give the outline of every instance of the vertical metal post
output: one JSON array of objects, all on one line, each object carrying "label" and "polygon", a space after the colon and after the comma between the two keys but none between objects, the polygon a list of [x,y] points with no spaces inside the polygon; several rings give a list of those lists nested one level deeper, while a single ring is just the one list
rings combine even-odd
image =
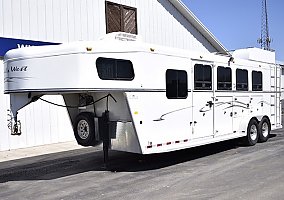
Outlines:
[{"label": "vertical metal post", "polygon": [[102,131],[103,131],[102,135],[103,145],[104,159],[104,163],[106,167],[108,160],[108,152],[110,143],[109,128],[109,112],[107,109],[103,114],[102,118],[103,122],[103,126]]}]

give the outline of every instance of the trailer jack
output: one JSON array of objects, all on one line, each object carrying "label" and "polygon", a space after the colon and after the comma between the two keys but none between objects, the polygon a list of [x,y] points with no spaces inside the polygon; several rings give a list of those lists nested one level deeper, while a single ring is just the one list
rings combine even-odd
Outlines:
[{"label": "trailer jack", "polygon": [[21,133],[21,124],[20,120],[17,119],[17,114],[17,112],[15,117],[13,117],[10,110],[8,110],[9,114],[8,112],[8,117],[9,117],[7,121],[8,121],[8,125],[7,125],[8,127],[11,131],[11,135],[19,135],[17,136],[21,135],[22,131]]},{"label": "trailer jack", "polygon": [[101,128],[100,132],[102,133],[103,149],[104,157],[104,166],[107,167],[108,161],[109,149],[110,143],[109,126],[109,112],[107,109],[103,114],[101,120]]}]

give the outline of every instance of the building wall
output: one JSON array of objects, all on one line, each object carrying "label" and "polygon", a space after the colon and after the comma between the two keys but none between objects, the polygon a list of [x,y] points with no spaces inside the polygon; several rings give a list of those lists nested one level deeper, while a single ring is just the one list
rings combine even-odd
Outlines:
[{"label": "building wall", "polygon": [[[106,31],[105,16],[105,0],[0,0],[0,37],[14,38],[31,40],[55,42],[68,42],[80,40],[96,40],[105,35]],[[111,0],[109,1],[137,8],[137,15],[138,33],[142,38],[146,42],[187,49],[192,49],[205,52],[212,51],[216,51],[213,47],[177,10],[168,0]],[[11,136],[7,124],[9,104],[9,95],[3,95],[3,81],[0,81],[0,151],[10,149],[74,140],[72,128],[65,108],[59,108],[40,101],[27,106],[18,113],[22,123],[22,136]],[[49,100],[63,105],[62,96],[50,96]],[[3,64],[0,59],[0,80],[3,80]]]},{"label": "building wall", "polygon": [[[101,37],[106,33],[105,16],[105,0],[13,0],[0,0],[0,36],[45,41],[62,42],[66,42],[78,40],[96,40]],[[137,8],[138,34],[141,35],[145,42],[154,43],[167,46],[189,49],[193,49],[201,51],[216,51],[212,46],[177,10],[168,0],[111,0],[109,1]]]}]

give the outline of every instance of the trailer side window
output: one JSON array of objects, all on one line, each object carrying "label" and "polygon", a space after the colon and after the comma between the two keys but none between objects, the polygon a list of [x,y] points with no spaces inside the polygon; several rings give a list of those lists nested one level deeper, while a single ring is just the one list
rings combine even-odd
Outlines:
[{"label": "trailer side window", "polygon": [[244,91],[248,91],[248,71],[243,69],[237,69],[236,72],[236,90]]},{"label": "trailer side window", "polygon": [[256,71],[252,71],[252,90],[255,91],[262,91],[262,72]]},{"label": "trailer side window", "polygon": [[194,89],[197,90],[211,90],[212,88],[212,70],[210,65],[195,64],[194,69]]},{"label": "trailer side window", "polygon": [[172,99],[183,99],[187,98],[188,94],[188,89],[187,72],[183,70],[178,70],[168,69],[166,72],[166,94],[167,98]]},{"label": "trailer side window", "polygon": [[107,58],[103,58],[101,57],[97,59],[96,64],[97,69],[98,73],[100,79],[105,80],[125,80],[129,81],[134,79],[134,72],[132,62],[128,60],[117,59]]},{"label": "trailer side window", "polygon": [[227,67],[223,67],[219,66],[217,69],[217,89],[220,90],[232,90],[232,75],[231,68]]}]

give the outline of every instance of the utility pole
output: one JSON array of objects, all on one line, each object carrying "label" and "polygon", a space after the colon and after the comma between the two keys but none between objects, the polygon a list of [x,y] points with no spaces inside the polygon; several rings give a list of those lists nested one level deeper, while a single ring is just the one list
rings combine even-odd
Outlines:
[{"label": "utility pole", "polygon": [[269,35],[268,18],[267,1],[268,0],[262,0],[262,8],[261,25],[261,36],[258,40],[258,42],[261,46],[262,49],[267,50],[271,50],[270,47],[271,39]]}]

